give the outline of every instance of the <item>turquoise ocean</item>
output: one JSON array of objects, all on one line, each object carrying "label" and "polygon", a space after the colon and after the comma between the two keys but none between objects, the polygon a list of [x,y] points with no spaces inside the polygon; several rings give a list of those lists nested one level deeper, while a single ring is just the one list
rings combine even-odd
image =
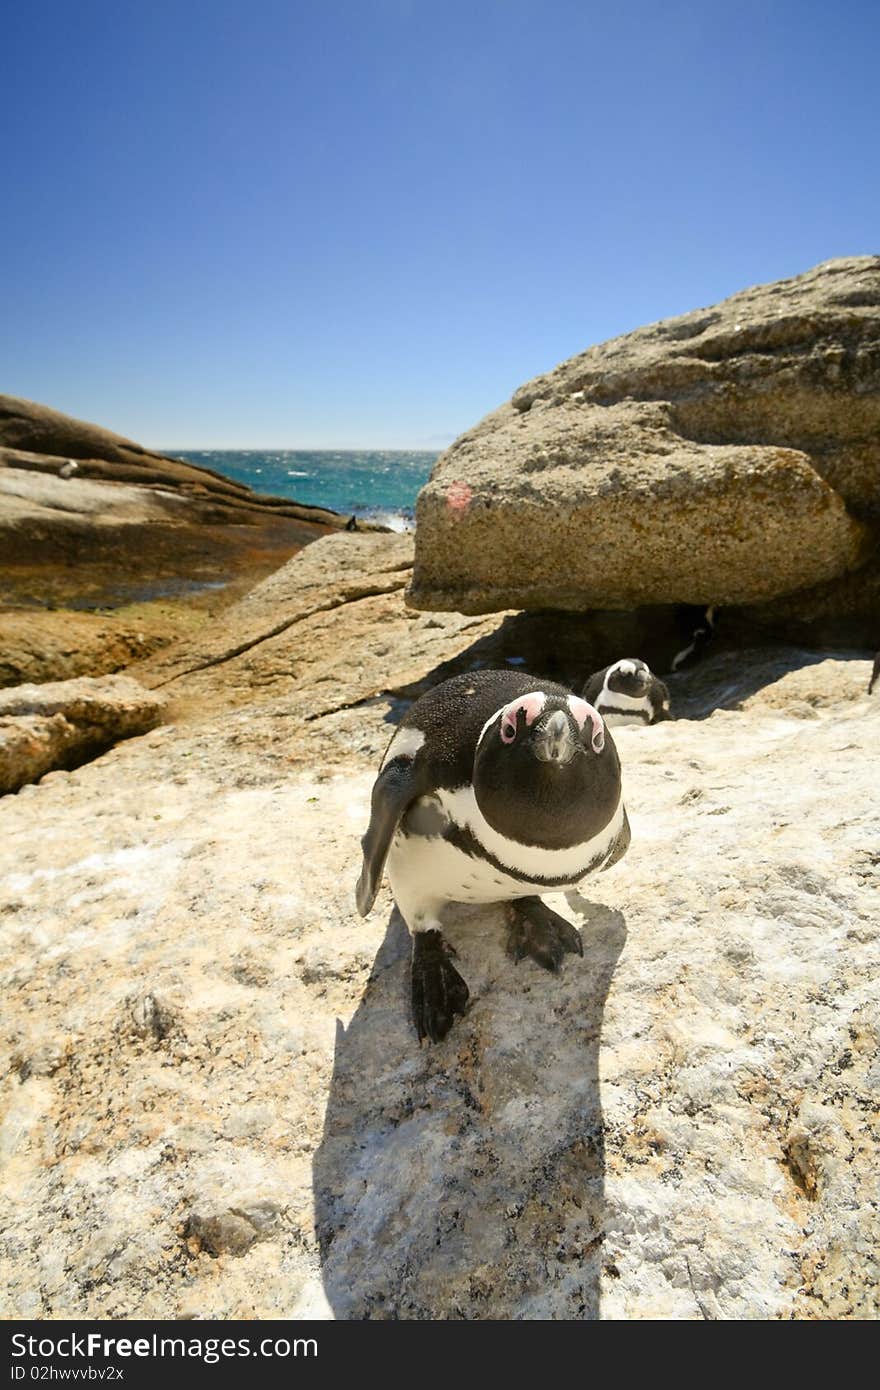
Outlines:
[{"label": "turquoise ocean", "polygon": [[167,451],[177,457],[211,469],[263,493],[295,499],[301,503],[326,507],[345,515],[373,519],[400,530],[412,527],[417,493],[428,478],[438,454],[434,452],[383,451],[227,450],[172,451]]}]

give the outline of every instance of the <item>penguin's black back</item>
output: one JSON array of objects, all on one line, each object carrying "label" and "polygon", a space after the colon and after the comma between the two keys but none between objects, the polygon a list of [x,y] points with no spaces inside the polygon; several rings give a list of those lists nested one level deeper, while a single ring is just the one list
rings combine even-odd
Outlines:
[{"label": "penguin's black back", "polygon": [[581,697],[589,703],[594,705],[603,688],[606,676],[611,667],[609,665],[590,676],[584,686]]}]

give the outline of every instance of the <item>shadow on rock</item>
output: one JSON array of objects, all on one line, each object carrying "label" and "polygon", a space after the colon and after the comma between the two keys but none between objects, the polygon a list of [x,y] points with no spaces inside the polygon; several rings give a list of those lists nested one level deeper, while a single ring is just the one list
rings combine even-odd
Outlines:
[{"label": "shadow on rock", "polygon": [[394,688],[390,693],[412,701],[443,680],[469,670],[510,666],[565,685],[579,693],[590,674],[622,657],[640,656],[658,673],[668,670],[673,656],[690,638],[680,625],[678,611],[670,606],[619,612],[597,610],[585,613],[547,610],[506,615],[497,628],[411,684]]},{"label": "shadow on rock", "polygon": [[604,1223],[604,1145],[597,1062],[605,1000],[627,934],[622,914],[574,895],[568,901],[583,931],[584,959],[571,958],[557,977],[526,961],[516,966],[505,956],[501,908],[450,910],[445,929],[472,994],[469,1010],[442,1045],[419,1048],[409,1014],[409,937],[394,911],[361,1002],[348,1030],[339,1027],[323,1137],[314,1162],[313,1187],[325,1293],[336,1317],[347,1319],[597,1318]]},{"label": "shadow on rock", "polygon": [[670,686],[673,718],[703,719],[719,708],[733,708],[789,672],[831,659],[865,661],[876,648],[841,645],[848,640],[842,632],[837,644],[790,640],[783,632],[761,631],[731,610],[718,613],[710,643],[699,646],[677,671],[671,669],[675,656],[689,647],[695,624],[703,623],[698,607],[659,607],[620,612],[571,613],[558,611],[524,612],[506,616],[497,628],[410,684],[387,689],[395,702],[389,722],[397,723],[410,704],[442,681],[466,671],[508,667],[561,683],[579,694],[590,675],[618,659],[635,656],[645,661]]},{"label": "shadow on rock", "polygon": [[[699,665],[664,678],[670,690],[673,718],[696,720],[707,718],[720,709],[736,710],[752,697],[791,673],[816,666],[828,660],[865,662],[866,652],[859,650],[837,650],[817,651],[788,646],[734,648],[726,646]],[[811,683],[807,679],[800,697],[809,700]],[[826,678],[817,684],[817,690],[828,692],[830,681]],[[856,694],[841,687],[837,695]],[[791,691],[790,701],[798,697]],[[782,700],[780,707],[784,709],[786,701]]]}]

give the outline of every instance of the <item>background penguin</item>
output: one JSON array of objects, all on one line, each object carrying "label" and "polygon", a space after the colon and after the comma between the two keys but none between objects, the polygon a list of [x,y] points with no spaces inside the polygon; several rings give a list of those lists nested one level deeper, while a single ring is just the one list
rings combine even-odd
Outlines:
[{"label": "background penguin", "polygon": [[578,930],[540,901],[540,893],[574,887],[591,871],[608,867],[625,853],[630,839],[616,750],[596,710],[565,688],[518,672],[485,670],[457,676],[432,689],[411,707],[388,746],[373,791],[370,825],[363,839],[363,866],[355,897],[362,917],[371,911],[386,863],[394,899],[413,936],[412,1007],[419,1038],[442,1039],[468,1003],[468,987],[451,962],[452,951],[441,935],[439,914],[446,902],[507,903],[508,950],[516,961],[527,955],[549,970],[558,970],[566,952],[584,954]]},{"label": "background penguin", "polygon": [[583,690],[583,698],[595,707],[609,725],[650,724],[669,718],[670,698],[667,686],[653,675],[646,663],[636,658],[621,659],[588,678]]},{"label": "background penguin", "polygon": [[715,620],[715,607],[711,606],[703,608],[692,605],[679,605],[676,611],[676,624],[687,642],[672,658],[670,669],[673,673],[688,663],[693,663],[714,636]]}]

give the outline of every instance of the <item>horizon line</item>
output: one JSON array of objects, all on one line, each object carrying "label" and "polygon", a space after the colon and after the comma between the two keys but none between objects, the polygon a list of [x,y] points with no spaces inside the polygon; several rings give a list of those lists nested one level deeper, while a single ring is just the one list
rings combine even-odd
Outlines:
[{"label": "horizon line", "polygon": [[347,445],[322,444],[318,445],[239,445],[201,444],[197,445],[171,446],[143,445],[144,449],[153,450],[158,453],[169,454],[176,450],[186,452],[198,451],[207,452],[346,452],[423,453],[441,453],[450,445],[439,446],[413,445],[377,445],[373,444]]}]

